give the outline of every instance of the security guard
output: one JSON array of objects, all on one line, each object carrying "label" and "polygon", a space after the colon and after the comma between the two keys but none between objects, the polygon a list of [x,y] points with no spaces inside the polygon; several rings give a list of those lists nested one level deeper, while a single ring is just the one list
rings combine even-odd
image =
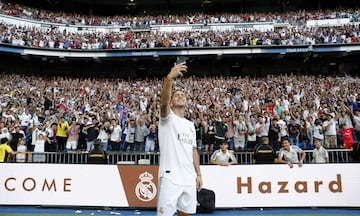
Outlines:
[{"label": "security guard", "polygon": [[254,154],[253,160],[253,164],[268,164],[275,163],[276,161],[277,156],[275,148],[270,145],[269,146],[269,141],[268,137],[261,137],[261,140],[262,144],[255,149]]},{"label": "security guard", "polygon": [[108,157],[107,152],[102,149],[101,146],[101,139],[96,139],[94,142],[94,149],[89,152],[88,157],[88,163],[91,164],[108,164]]},{"label": "security guard", "polygon": [[359,141],[355,143],[354,143],[351,148],[350,151],[350,161],[353,163],[360,163],[360,143]]},{"label": "security guard", "polygon": [[6,162],[8,161],[8,157],[9,155],[9,160],[10,158],[14,153],[12,149],[8,144],[8,138],[1,136],[0,139],[0,162]]}]

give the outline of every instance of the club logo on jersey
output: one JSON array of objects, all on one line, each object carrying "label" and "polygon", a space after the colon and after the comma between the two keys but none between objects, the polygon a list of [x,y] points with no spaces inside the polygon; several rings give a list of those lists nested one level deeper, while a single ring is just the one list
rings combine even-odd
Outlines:
[{"label": "club logo on jersey", "polygon": [[155,184],[152,182],[153,176],[153,175],[147,172],[145,172],[139,175],[140,182],[136,185],[135,191],[136,195],[141,201],[148,202],[155,198],[157,193],[157,189]]}]

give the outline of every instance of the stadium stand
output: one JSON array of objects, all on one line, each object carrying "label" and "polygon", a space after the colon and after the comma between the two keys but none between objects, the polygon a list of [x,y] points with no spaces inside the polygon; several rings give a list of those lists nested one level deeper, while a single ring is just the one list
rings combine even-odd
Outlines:
[{"label": "stadium stand", "polygon": [[[159,91],[163,80],[147,75],[141,64],[135,63],[149,57],[130,53],[123,58],[128,67],[124,69],[122,76],[135,79],[109,79],[115,75],[107,74],[107,78],[99,78],[103,64],[100,58],[86,52],[103,50],[107,56],[111,50],[148,50],[157,52],[151,55],[152,67],[160,61],[157,53],[165,49],[167,61],[172,62],[174,54],[169,54],[171,49],[197,51],[203,48],[215,48],[218,52],[231,51],[235,48],[251,48],[242,61],[247,62],[257,58],[253,48],[262,47],[279,63],[284,57],[284,53],[271,54],[273,47],[278,47],[296,56],[305,67],[306,72],[293,74],[291,70],[284,75],[253,76],[249,67],[238,74],[236,68],[243,67],[232,59],[229,64],[234,71],[224,74],[220,71],[222,55],[217,54],[213,64],[218,64],[216,76],[204,77],[204,73],[198,72],[200,76],[186,77],[176,83],[176,88],[183,88],[191,95],[188,118],[195,122],[196,118],[201,118],[202,138],[206,136],[209,126],[219,118],[230,126],[226,136],[231,139],[230,149],[235,150],[233,140],[239,135],[235,126],[238,116],[243,116],[246,124],[245,139],[246,144],[251,130],[256,128],[257,119],[262,115],[268,123],[275,118],[283,122],[284,135],[290,135],[289,123],[292,118],[298,126],[297,145],[311,152],[316,119],[326,123],[326,115],[333,114],[338,128],[344,123],[350,128],[354,128],[353,139],[358,141],[360,96],[357,85],[359,77],[349,76],[338,61],[353,61],[348,55],[356,55],[360,35],[358,11],[351,9],[316,10],[308,11],[302,10],[279,13],[225,13],[213,14],[201,13],[178,16],[173,15],[153,16],[125,16],[121,15],[104,17],[41,10],[22,5],[0,3],[0,37],[1,53],[11,60],[16,48],[22,50],[15,62],[26,62],[35,69],[25,69],[20,66],[3,66],[1,77],[1,120],[0,125],[1,133],[25,137],[28,152],[32,152],[38,162],[65,163],[86,163],[84,155],[89,134],[95,132],[94,136],[101,138],[105,144],[117,125],[121,127],[120,151],[114,152],[109,146],[111,165],[123,161],[138,161],[146,158],[153,164],[157,164],[157,148],[151,153],[144,152],[145,142],[140,152],[129,152],[122,147],[131,120],[144,120],[148,131],[151,125],[156,127],[159,109]],[[72,74],[75,66],[67,64],[68,71],[61,66],[70,58],[51,53],[55,50],[65,50],[67,55],[90,55],[94,61],[99,63],[98,67],[87,73],[85,68],[80,78],[72,79],[80,74]],[[62,116],[68,124],[65,134],[75,133],[76,148],[59,148],[59,120]],[[331,150],[331,163],[349,162],[348,151],[343,149],[342,136],[338,132],[336,148]],[[307,65],[331,54],[321,65],[329,66],[324,70],[329,70],[335,54],[336,76],[318,76],[317,69]],[[236,152],[240,164],[250,164],[253,155],[245,147],[242,152]],[[206,49],[202,54],[190,56],[196,70],[205,70],[196,59],[208,54]],[[41,58],[41,63],[23,51],[29,49],[34,53],[39,50],[42,54],[31,54]],[[203,152],[202,164],[208,163],[209,152]],[[136,74],[132,76],[127,71],[136,64]],[[60,62],[54,66],[50,60],[54,55]],[[47,73],[57,67],[56,77]],[[157,69],[164,69],[168,62],[163,62]],[[43,65],[47,65],[40,72],[32,73]],[[319,46],[319,53],[313,53],[313,47]],[[110,68],[116,60],[109,58]],[[15,151],[18,143],[13,141],[12,147]],[[112,124],[112,119],[118,119],[118,124]],[[333,55],[333,44],[338,51]],[[253,66],[263,60],[257,59]],[[40,145],[44,146],[43,150],[38,151]],[[236,49],[235,56],[241,51]],[[156,144],[156,134],[153,138]]]}]

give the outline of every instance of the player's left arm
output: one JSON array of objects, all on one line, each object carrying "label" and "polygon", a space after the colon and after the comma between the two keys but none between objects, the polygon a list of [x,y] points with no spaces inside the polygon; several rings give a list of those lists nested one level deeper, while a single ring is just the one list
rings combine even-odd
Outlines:
[{"label": "player's left arm", "polygon": [[202,187],[202,178],[201,174],[200,165],[199,155],[198,151],[196,147],[193,147],[193,161],[196,174],[197,175],[196,180],[196,186],[198,191],[200,191]]}]

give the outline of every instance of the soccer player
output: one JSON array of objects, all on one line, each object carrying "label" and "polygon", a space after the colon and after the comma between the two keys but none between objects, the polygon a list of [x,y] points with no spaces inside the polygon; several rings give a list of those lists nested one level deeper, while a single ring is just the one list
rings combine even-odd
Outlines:
[{"label": "soccer player", "polygon": [[182,76],[187,70],[186,62],[174,65],[164,81],[163,88],[161,94],[159,133],[160,158],[159,171],[159,189],[157,211],[157,216],[172,216],[177,211],[177,216],[184,216],[192,214],[196,212],[197,200],[197,192],[202,188],[202,181],[199,162],[199,157],[196,142],[196,131],[193,123],[185,118],[185,114],[187,105],[187,97],[185,92],[181,91],[176,91],[172,94],[173,81],[177,78]]}]

